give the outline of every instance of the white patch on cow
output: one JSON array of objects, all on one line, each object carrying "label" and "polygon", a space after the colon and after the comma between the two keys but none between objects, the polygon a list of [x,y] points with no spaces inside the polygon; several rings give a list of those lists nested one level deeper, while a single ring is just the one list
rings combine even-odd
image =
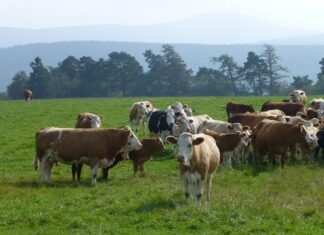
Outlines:
[{"label": "white patch on cow", "polygon": [[183,162],[181,163],[187,166],[190,166],[190,162],[192,158],[192,139],[192,135],[188,133],[182,133],[179,137],[177,142],[178,150],[179,151],[178,154],[177,159]]},{"label": "white patch on cow", "polygon": [[91,128],[100,128],[101,126],[101,118],[98,116],[95,115],[91,117]]},{"label": "white patch on cow", "polygon": [[167,111],[166,109],[166,121],[168,125],[169,126],[170,126],[174,125],[175,121],[175,113],[172,109],[168,109]]}]

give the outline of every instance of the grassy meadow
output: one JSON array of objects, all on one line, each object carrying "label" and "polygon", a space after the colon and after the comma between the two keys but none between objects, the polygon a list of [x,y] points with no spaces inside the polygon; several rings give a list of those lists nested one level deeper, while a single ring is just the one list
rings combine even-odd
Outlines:
[{"label": "grassy meadow", "polygon": [[[33,162],[35,150],[34,135],[39,128],[48,126],[65,127],[74,127],[78,113],[86,111],[104,115],[103,127],[120,127],[128,124],[128,112],[133,102],[141,100],[150,100],[156,108],[163,109],[177,101],[188,104],[196,110],[196,115],[207,114],[216,119],[226,120],[225,105],[230,100],[253,104],[257,110],[270,97],[215,97],[193,98],[182,98],[131,98],[63,99],[33,100],[29,103],[22,101],[0,101],[0,234],[215,234],[324,234],[324,163],[323,156],[318,163],[307,163],[300,159],[295,163],[290,163],[284,168],[273,169],[269,166],[252,167],[248,165],[231,169],[219,169],[212,179],[211,200],[206,206],[204,193],[201,207],[197,207],[192,199],[189,205],[185,204],[183,187],[179,177],[178,166],[169,144],[164,153],[154,156],[152,160],[145,164],[146,176],[133,175],[132,162],[124,161],[111,170],[108,183],[99,180],[97,186],[91,186],[90,169],[84,165],[80,184],[72,182],[70,166],[59,164],[53,168],[53,185],[39,184],[40,172],[33,169]],[[283,97],[272,97],[271,100],[281,100]],[[144,137],[140,129],[140,138]]]}]

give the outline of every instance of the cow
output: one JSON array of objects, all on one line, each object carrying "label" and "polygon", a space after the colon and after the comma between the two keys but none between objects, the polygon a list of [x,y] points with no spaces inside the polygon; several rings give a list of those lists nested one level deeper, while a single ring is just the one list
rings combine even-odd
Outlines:
[{"label": "cow", "polygon": [[172,135],[173,125],[174,127],[176,117],[174,112],[171,108],[166,110],[157,110],[152,112],[149,117],[148,124],[149,130],[152,136],[160,136],[163,142],[164,143],[165,143],[165,139],[167,135]]},{"label": "cow", "polygon": [[[184,104],[183,104],[180,102],[176,102],[176,103],[167,107],[167,109],[172,109],[174,112],[176,116],[176,117],[187,116],[187,113],[188,112],[189,116],[190,115],[190,111],[188,105]],[[186,113],[186,108],[187,110],[187,111]],[[192,116],[192,111],[191,114]]]},{"label": "cow", "polygon": [[230,133],[237,132],[241,133],[243,130],[243,128],[241,124],[239,123],[231,123],[219,120],[206,120],[199,126],[198,131],[198,133],[202,133],[203,131],[203,129],[209,129],[215,131],[219,133]]},{"label": "cow", "polygon": [[44,128],[36,133],[36,152],[34,160],[34,166],[37,170],[39,161],[41,165],[41,180],[49,183],[52,181],[51,176],[52,167],[54,163],[59,162],[66,164],[77,164],[84,163],[90,166],[91,170],[92,185],[96,185],[97,172],[98,168],[106,167],[112,164],[116,156],[120,151],[125,159],[127,156],[127,152],[140,149],[142,145],[129,127],[124,129],[118,129],[92,128],[88,129],[76,128],[56,128],[50,127],[48,128]]},{"label": "cow", "polygon": [[220,133],[207,129],[203,129],[203,133],[211,136],[215,139],[217,147],[219,148],[220,154],[220,163],[231,167],[232,163],[231,162],[231,156],[227,156],[225,160],[225,153],[228,152],[244,152],[244,150],[246,150],[250,143],[250,137],[249,133],[245,132],[239,133]]},{"label": "cow", "polygon": [[23,95],[26,102],[30,101],[32,98],[32,91],[27,89],[25,91],[24,89]]},{"label": "cow", "polygon": [[307,97],[305,92],[302,90],[295,90],[291,93],[290,94],[290,98],[292,102],[297,102],[301,103],[305,105],[307,101]]},{"label": "cow", "polygon": [[[321,119],[324,115],[324,111],[320,109],[317,109],[309,108],[306,110],[307,114],[306,117],[308,120],[314,118]],[[298,113],[295,115],[302,115],[302,113]]]},{"label": "cow", "polygon": [[265,114],[251,113],[245,113],[243,114],[238,114],[230,118],[229,121],[231,123],[239,123],[243,126],[249,126],[251,130],[252,129],[261,121],[265,119],[275,120],[283,122],[285,122],[284,116],[282,115],[277,115],[279,116]]},{"label": "cow", "polygon": [[149,114],[153,111],[153,105],[148,101],[139,101],[141,102],[136,102],[132,105],[130,110],[129,113],[129,119],[130,125],[135,131],[137,133],[140,125],[142,124],[143,130],[143,134],[145,134],[145,130]]},{"label": "cow", "polygon": [[293,102],[289,103],[285,102],[278,102],[266,101],[262,106],[261,111],[266,111],[276,109],[278,109],[285,113],[285,115],[294,116],[295,116],[297,112],[301,112],[306,114],[306,111],[304,107],[304,104],[297,102]]},{"label": "cow", "polygon": [[324,130],[319,130],[317,134],[318,140],[318,145],[315,149],[315,151],[314,155],[315,161],[318,157],[318,156],[320,149],[324,149]]},{"label": "cow", "polygon": [[[75,126],[75,128],[100,128],[101,126],[102,115],[100,116],[97,115],[92,113],[86,112],[84,113],[79,113],[77,118],[77,122]],[[83,165],[83,163],[79,163],[81,164],[72,164],[71,169],[73,181],[75,181],[75,176],[77,173],[77,181],[80,182],[80,177]]]},{"label": "cow", "polygon": [[272,120],[263,120],[257,124],[253,130],[254,140],[252,141],[254,150],[254,155],[259,159],[268,154],[269,160],[273,167],[275,167],[276,161],[276,155],[281,155],[281,166],[284,166],[285,162],[287,158],[288,151],[290,147],[296,144],[301,144],[306,146],[310,149],[314,149],[317,145],[317,137],[309,133],[309,132],[303,124],[293,125],[295,124],[284,123]]},{"label": "cow", "polygon": [[210,199],[210,195],[212,176],[218,167],[220,160],[220,153],[215,141],[212,137],[204,134],[193,134],[186,132],[183,133],[177,138],[173,136],[168,136],[167,139],[171,144],[179,146],[178,147],[177,161],[179,162],[180,174],[184,187],[186,202],[189,203],[190,194],[190,190],[189,186],[191,186],[191,193],[195,197],[197,204],[200,204],[200,200],[205,186],[206,186],[207,193],[206,198],[208,202]]},{"label": "cow", "polygon": [[255,111],[252,105],[250,104],[251,105],[236,103],[232,102],[228,102],[226,105],[226,111],[228,119],[234,115],[240,113],[245,113],[247,112],[254,113]]},{"label": "cow", "polygon": [[179,134],[183,133],[184,132],[189,132],[192,134],[197,134],[198,132],[198,130],[203,122],[207,120],[212,120],[212,118],[210,116],[206,115],[199,115],[197,116],[188,117],[186,116],[182,116],[178,117],[176,123],[178,124]]},{"label": "cow", "polygon": [[318,110],[318,109],[320,110],[324,110],[324,99],[320,98],[315,98],[311,100],[310,104],[310,108],[312,108]]},{"label": "cow", "polygon": [[184,107],[184,111],[187,117],[192,117],[193,116],[193,112],[195,112],[195,109],[193,109],[187,106],[189,105],[185,104],[182,106]]}]

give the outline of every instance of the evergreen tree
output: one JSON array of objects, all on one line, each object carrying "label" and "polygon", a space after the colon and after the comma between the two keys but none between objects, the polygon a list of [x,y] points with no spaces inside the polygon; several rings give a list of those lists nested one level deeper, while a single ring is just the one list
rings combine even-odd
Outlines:
[{"label": "evergreen tree", "polygon": [[29,88],[27,85],[29,79],[27,75],[24,71],[19,71],[19,72],[15,74],[15,75],[12,79],[12,83],[7,87],[8,95],[9,98],[14,99],[22,99],[24,90]]}]

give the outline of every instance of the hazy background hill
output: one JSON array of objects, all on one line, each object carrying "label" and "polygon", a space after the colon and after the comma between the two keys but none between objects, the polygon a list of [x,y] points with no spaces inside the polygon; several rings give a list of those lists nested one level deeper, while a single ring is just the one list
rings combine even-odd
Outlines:
[{"label": "hazy background hill", "polygon": [[[146,64],[143,55],[144,51],[150,49],[156,53],[160,53],[162,44],[156,43],[137,43],[115,42],[103,42],[89,41],[87,42],[69,42],[47,43],[34,44],[7,48],[0,48],[0,91],[5,90],[7,85],[11,84],[11,79],[16,72],[20,70],[30,71],[29,63],[33,61],[36,56],[40,56],[45,66],[55,66],[69,55],[72,55],[78,58],[82,56],[90,56],[95,59],[102,58],[107,58],[109,53],[113,51],[123,51],[135,56],[138,61],[146,68]],[[217,56],[226,53],[234,57],[234,60],[241,64],[246,60],[248,51],[254,51],[260,54],[263,50],[262,45],[211,45],[189,44],[172,44],[177,52],[181,55],[188,67],[196,71],[201,66],[214,67],[210,62],[210,57]],[[324,56],[324,45],[296,45],[292,46],[276,45],[275,48],[283,66],[287,66],[290,72],[290,78],[293,75],[310,75],[311,80],[315,78],[321,67],[318,63]]]}]

